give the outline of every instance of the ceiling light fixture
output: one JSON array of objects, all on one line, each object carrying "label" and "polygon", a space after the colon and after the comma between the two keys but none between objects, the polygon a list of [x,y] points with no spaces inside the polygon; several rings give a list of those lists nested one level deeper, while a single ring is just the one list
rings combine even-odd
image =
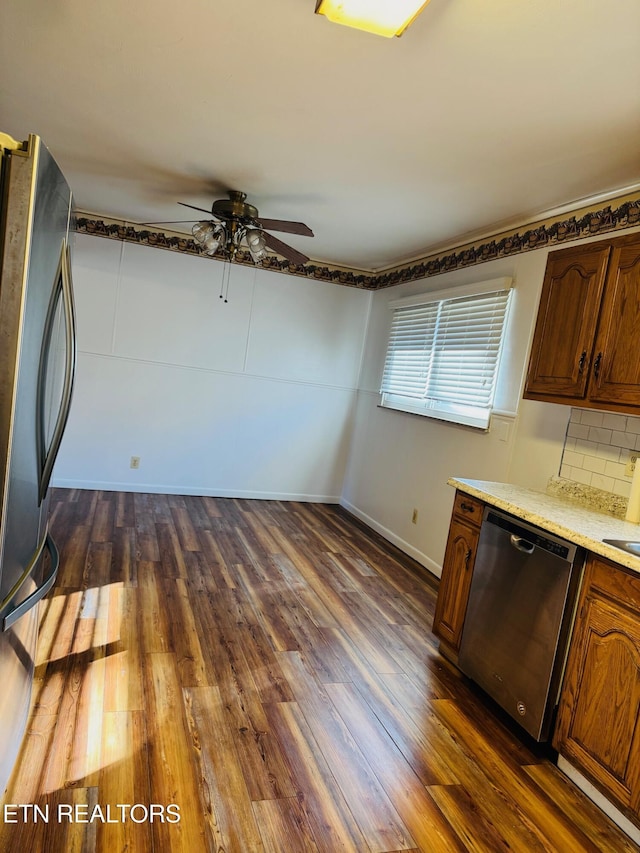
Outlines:
[{"label": "ceiling light fixture", "polygon": [[[308,256],[269,233],[272,230],[293,234],[314,237],[313,232],[305,223],[288,220],[259,218],[258,208],[246,201],[246,193],[234,190],[228,190],[228,199],[217,199],[212,203],[210,218],[197,221],[193,220],[178,220],[143,223],[147,225],[163,225],[195,223],[192,227],[192,234],[202,252],[210,256],[219,254],[230,262],[234,261],[241,251],[248,251],[254,263],[261,264],[267,256],[268,249],[286,259],[289,263],[302,266],[310,260]],[[184,202],[178,202],[182,206],[208,214],[206,209]]]},{"label": "ceiling light fixture", "polygon": [[266,240],[263,232],[256,228],[249,228],[234,221],[229,222],[227,227],[223,224],[210,221],[199,221],[192,228],[193,237],[200,246],[205,254],[212,256],[216,254],[220,248],[231,262],[240,250],[243,239],[254,262],[259,265],[266,256]]},{"label": "ceiling light fixture", "polygon": [[256,229],[248,231],[245,238],[252,258],[256,264],[260,263],[266,255],[266,242],[265,237],[262,231]]},{"label": "ceiling light fixture", "polygon": [[428,4],[429,0],[370,0],[318,0],[316,7],[316,14],[321,14],[333,22],[356,28],[379,35],[387,37],[400,36],[419,14]]},{"label": "ceiling light fixture", "polygon": [[192,233],[196,241],[201,245],[204,252],[209,255],[214,255],[218,249],[221,243],[226,242],[226,233],[223,225],[219,225],[212,222],[200,221],[195,224],[192,229]]}]

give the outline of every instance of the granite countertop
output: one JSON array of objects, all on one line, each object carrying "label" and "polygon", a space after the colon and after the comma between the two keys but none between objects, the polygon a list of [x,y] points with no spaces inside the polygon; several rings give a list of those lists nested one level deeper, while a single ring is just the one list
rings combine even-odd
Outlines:
[{"label": "granite countertop", "polygon": [[593,552],[640,574],[640,558],[602,542],[602,538],[621,539],[640,542],[640,525],[625,521],[608,514],[583,507],[572,501],[516,485],[480,480],[449,478],[448,484],[489,504],[545,529]]}]

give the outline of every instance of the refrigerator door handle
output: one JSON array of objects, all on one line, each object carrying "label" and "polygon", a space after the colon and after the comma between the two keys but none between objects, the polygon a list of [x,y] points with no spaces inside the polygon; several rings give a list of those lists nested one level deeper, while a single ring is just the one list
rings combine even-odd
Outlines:
[{"label": "refrigerator door handle", "polygon": [[59,411],[49,449],[45,448],[44,423],[44,409],[45,403],[44,386],[46,375],[46,358],[55,316],[59,288],[56,285],[46,320],[38,383],[37,441],[42,468],[39,489],[39,502],[41,503],[46,495],[55,461],[57,457],[70,409],[76,366],[76,338],[75,331],[76,321],[71,272],[70,250],[66,239],[63,238],[59,265],[56,277],[56,282],[61,280],[61,291],[64,307],[66,349],[64,382]]},{"label": "refrigerator door handle", "polygon": [[50,591],[56,580],[59,567],[59,552],[51,536],[48,532],[37,553],[10,596],[14,599],[16,593],[29,576],[38,562],[44,548],[48,548],[51,558],[51,566],[41,585],[18,605],[13,606],[9,600],[0,610],[0,624],[2,632],[8,630],[13,624],[30,610]]}]

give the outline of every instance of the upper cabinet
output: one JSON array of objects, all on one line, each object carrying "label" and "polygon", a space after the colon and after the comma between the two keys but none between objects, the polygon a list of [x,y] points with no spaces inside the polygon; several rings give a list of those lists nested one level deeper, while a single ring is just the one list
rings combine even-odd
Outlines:
[{"label": "upper cabinet", "polygon": [[593,382],[589,392],[591,401],[622,406],[640,406],[640,238],[637,234],[632,241],[612,246],[594,350]]},{"label": "upper cabinet", "polygon": [[640,407],[640,246],[640,234],[550,253],[546,269],[524,396],[531,399],[638,414]]}]

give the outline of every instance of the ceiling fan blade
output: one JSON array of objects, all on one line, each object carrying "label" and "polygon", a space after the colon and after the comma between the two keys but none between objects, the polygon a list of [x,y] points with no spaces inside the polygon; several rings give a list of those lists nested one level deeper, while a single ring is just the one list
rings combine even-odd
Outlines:
[{"label": "ceiling fan blade", "polygon": [[178,220],[174,221],[156,221],[152,222],[138,223],[142,226],[160,225],[173,224],[184,224],[199,221],[197,220]]},{"label": "ceiling fan blade", "polygon": [[302,265],[310,259],[305,255],[267,232],[262,232],[267,246],[293,263]]},{"label": "ceiling fan blade", "polygon": [[314,235],[311,229],[303,223],[299,222],[289,221],[274,219],[266,219],[260,216],[259,220],[260,226],[264,229],[272,230],[306,236],[313,237]]},{"label": "ceiling fan blade", "polygon": [[211,211],[186,203],[180,202],[177,203],[183,206],[206,213],[210,215]]},{"label": "ceiling fan blade", "polygon": [[185,206],[194,210],[200,211],[206,213],[209,219],[214,219],[218,220],[220,218],[214,214],[213,214],[211,210],[207,210],[196,206],[181,202],[177,202],[182,206]]}]

